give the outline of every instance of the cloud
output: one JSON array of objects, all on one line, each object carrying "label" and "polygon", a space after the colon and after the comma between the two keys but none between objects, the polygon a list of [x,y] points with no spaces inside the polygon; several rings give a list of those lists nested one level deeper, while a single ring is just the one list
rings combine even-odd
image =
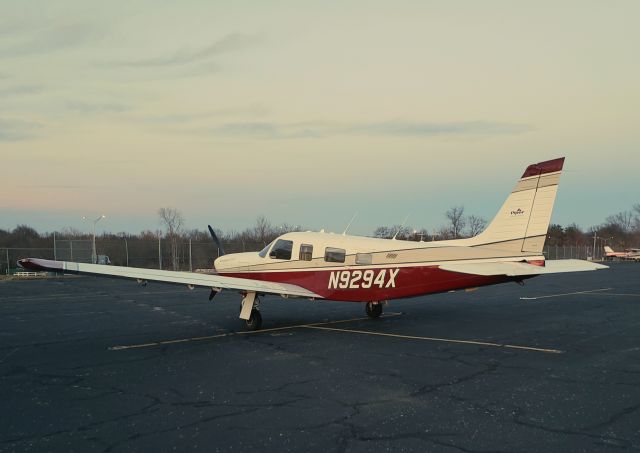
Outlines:
[{"label": "cloud", "polygon": [[12,87],[0,89],[0,98],[5,98],[13,96],[26,95],[35,94],[39,93],[43,91],[43,86],[39,85],[18,85]]},{"label": "cloud", "polygon": [[42,125],[38,123],[28,121],[12,119],[6,119],[0,118],[0,141],[17,141],[30,139],[38,136],[38,132],[42,127]]},{"label": "cloud", "polygon": [[401,136],[408,137],[501,135],[520,134],[530,130],[529,126],[520,124],[484,121],[454,122],[438,123],[391,121],[389,122],[359,123],[347,124],[324,122],[281,123],[257,122],[230,123],[215,127],[208,131],[217,135],[221,135],[260,139],[324,138],[331,136],[343,136],[347,135],[362,136]]},{"label": "cloud", "polygon": [[529,131],[531,127],[521,124],[481,121],[472,121],[468,122],[430,123],[408,122],[392,122],[368,124],[361,125],[353,127],[353,131],[369,135],[423,136],[446,135],[490,135],[517,134]]},{"label": "cloud", "polygon": [[58,50],[75,46],[97,36],[96,29],[85,24],[76,23],[53,27],[39,31],[27,38],[21,41],[5,47],[0,47],[0,57],[20,57],[30,55],[49,53]]},{"label": "cloud", "polygon": [[118,65],[134,67],[150,67],[173,66],[179,66],[202,61],[222,54],[244,49],[250,46],[257,41],[257,36],[238,33],[232,33],[216,41],[210,45],[200,50],[179,50],[170,55],[146,59],[133,60],[120,62]]},{"label": "cloud", "polygon": [[212,110],[200,112],[176,113],[161,115],[147,116],[142,120],[149,123],[159,123],[182,124],[201,121],[216,118],[219,120],[222,118],[232,118],[263,117],[269,113],[269,109],[265,105],[256,103],[241,107]]},{"label": "cloud", "polygon": [[121,113],[132,109],[128,106],[123,104],[107,102],[69,102],[67,105],[68,110],[79,113],[87,114],[98,113]]}]

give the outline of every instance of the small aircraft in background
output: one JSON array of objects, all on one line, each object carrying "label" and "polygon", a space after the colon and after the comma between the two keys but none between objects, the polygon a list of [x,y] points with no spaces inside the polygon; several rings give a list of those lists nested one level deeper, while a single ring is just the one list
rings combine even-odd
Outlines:
[{"label": "small aircraft in background", "polygon": [[612,248],[608,246],[604,246],[605,258],[611,259],[615,258],[625,260],[631,260],[640,261],[640,248],[628,248],[621,252],[615,252]]},{"label": "small aircraft in background", "polygon": [[[596,270],[607,266],[580,260],[546,260],[542,252],[565,158],[559,158],[528,166],[493,220],[483,232],[472,238],[425,242],[384,239],[318,232],[294,232],[283,234],[259,252],[250,252],[222,255],[214,261],[214,273],[209,274],[111,266],[28,258],[19,260],[19,265],[27,269],[136,279],[140,282],[157,281],[211,288],[210,300],[223,289],[237,291],[243,296],[239,318],[245,320],[248,329],[256,330],[261,327],[262,319],[259,309],[260,295],[279,295],[286,298],[322,299],[365,303],[367,315],[373,318],[379,317],[388,300],[406,298],[509,282],[522,283],[526,279],[543,274]],[[222,245],[209,225],[212,238],[224,253]]]}]

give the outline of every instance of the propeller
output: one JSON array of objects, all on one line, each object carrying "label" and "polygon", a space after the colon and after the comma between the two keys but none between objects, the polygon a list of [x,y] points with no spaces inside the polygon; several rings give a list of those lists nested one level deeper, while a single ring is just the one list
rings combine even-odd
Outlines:
[{"label": "propeller", "polygon": [[[213,242],[215,243],[218,248],[219,256],[221,256],[225,254],[224,248],[221,243],[221,242],[215,233],[211,225],[208,225],[208,229],[212,238]],[[221,290],[212,288],[212,289],[209,296],[209,301],[212,301],[213,299],[217,294],[217,293]]]},{"label": "propeller", "polygon": [[217,246],[219,251],[219,256],[221,256],[225,254],[224,248],[221,243],[210,224],[209,226],[208,224],[208,228],[214,242]]}]

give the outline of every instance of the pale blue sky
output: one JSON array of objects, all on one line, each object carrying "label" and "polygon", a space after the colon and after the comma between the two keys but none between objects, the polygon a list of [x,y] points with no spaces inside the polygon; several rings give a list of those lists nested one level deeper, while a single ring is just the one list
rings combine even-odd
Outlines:
[{"label": "pale blue sky", "polygon": [[170,205],[183,211],[188,227],[204,229],[209,222],[225,230],[250,226],[259,213],[278,221],[341,232],[355,211],[359,213],[351,232],[369,235],[377,225],[399,223],[410,213],[408,224],[432,229],[444,223],[444,210],[462,203],[468,212],[491,219],[527,164],[566,155],[567,160],[552,221],[566,224],[575,221],[587,228],[640,201],[638,184],[640,165],[640,61],[638,57],[640,3],[633,1],[601,2],[413,1],[310,2],[4,1],[0,7],[0,229],[26,222],[42,231],[84,226],[80,217],[107,214],[101,228],[116,232],[158,228],[157,208]]}]

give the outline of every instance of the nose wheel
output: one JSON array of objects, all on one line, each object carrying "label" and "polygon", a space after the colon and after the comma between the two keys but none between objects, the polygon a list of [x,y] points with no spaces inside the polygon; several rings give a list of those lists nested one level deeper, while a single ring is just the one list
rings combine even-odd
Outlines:
[{"label": "nose wheel", "polygon": [[382,314],[383,308],[382,303],[378,302],[369,302],[367,303],[366,304],[366,314],[371,318],[378,318]]},{"label": "nose wheel", "polygon": [[244,320],[247,329],[252,331],[259,330],[262,324],[262,318],[258,308],[260,302],[255,292],[248,292],[242,299],[240,315],[239,314],[240,319]]},{"label": "nose wheel", "polygon": [[249,320],[245,320],[246,327],[248,330],[255,331],[261,329],[262,319],[259,309],[253,308],[251,311]]}]

